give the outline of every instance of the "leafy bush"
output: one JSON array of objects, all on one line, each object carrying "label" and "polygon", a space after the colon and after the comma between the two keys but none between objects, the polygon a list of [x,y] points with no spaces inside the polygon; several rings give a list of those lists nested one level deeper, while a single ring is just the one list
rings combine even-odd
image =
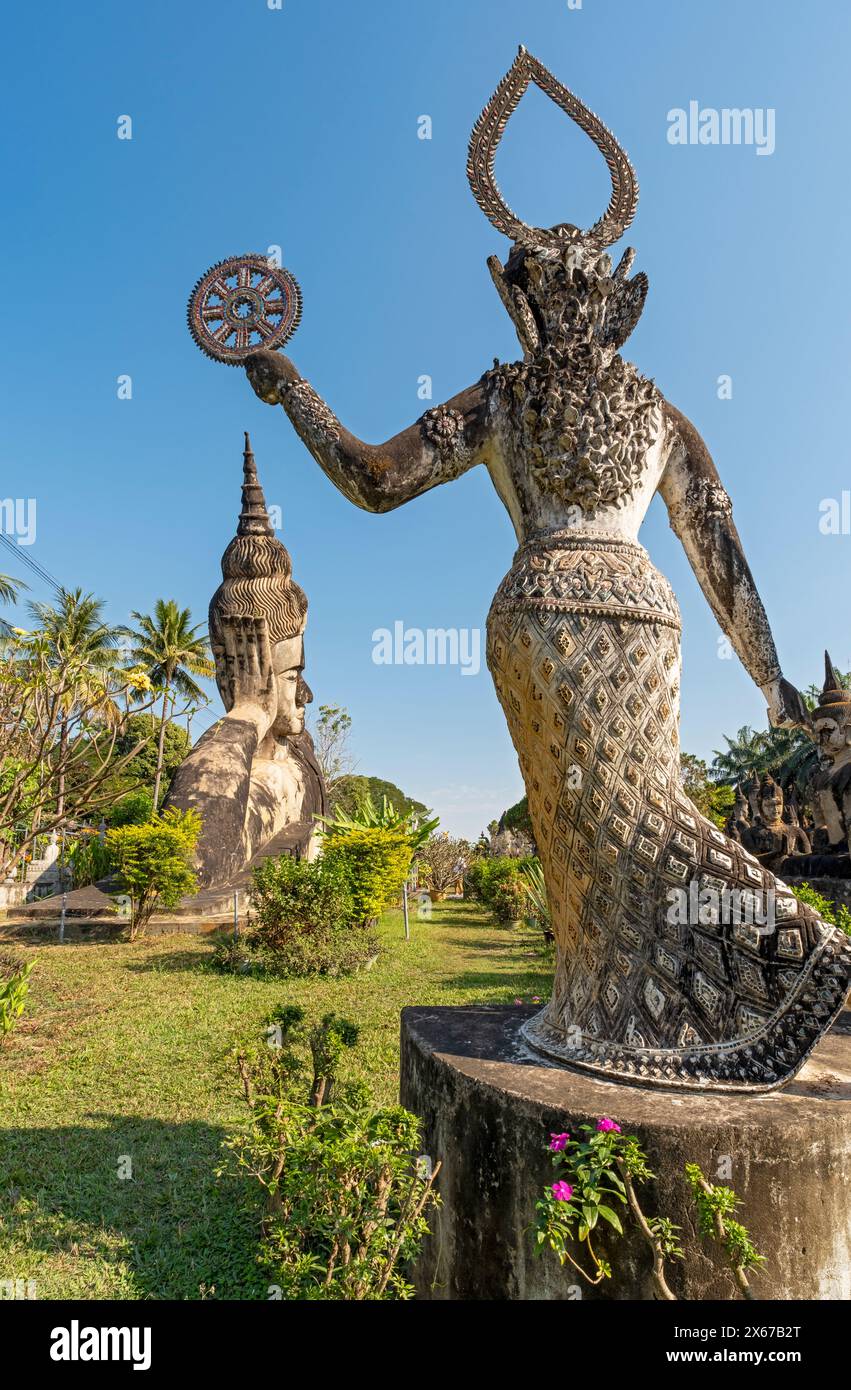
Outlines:
[{"label": "leafy bush", "polygon": [[29,989],[29,976],[36,962],[32,961],[25,964],[16,961],[8,963],[4,961],[0,966],[0,1044],[3,1043],[16,1024],[24,1010]]},{"label": "leafy bush", "polygon": [[465,876],[465,892],[488,907],[500,922],[507,922],[521,918],[526,914],[529,904],[526,870],[539,863],[534,856],[518,857],[494,857],[481,859],[472,865]]},{"label": "leafy bush", "polygon": [[374,923],[385,909],[399,897],[410,868],[412,853],[410,840],[404,830],[375,827],[351,831],[328,841],[322,855],[322,861],[341,870],[349,885],[354,905],[354,920],[359,923]]},{"label": "leafy bush", "polygon": [[111,866],[111,857],[109,849],[97,830],[86,829],[80,832],[70,848],[68,856],[72,871],[74,888],[83,887],[96,882],[107,875]]},{"label": "leafy bush", "polygon": [[153,797],[150,791],[140,789],[127,794],[105,813],[105,818],[109,827],[118,827],[126,825],[141,825],[151,820],[153,813]]},{"label": "leafy bush", "polygon": [[519,872],[507,877],[496,884],[491,894],[489,906],[497,921],[505,925],[521,920],[529,910],[529,901],[527,889]]},{"label": "leafy bush", "polygon": [[246,938],[241,951],[234,947],[235,963],[227,967],[223,946],[217,963],[223,968],[299,976],[329,973],[346,973],[365,963],[377,951],[377,940],[371,927],[358,918],[346,866],[339,859],[325,854],[312,864],[286,856],[265,861],[253,871],[251,901],[256,927]]},{"label": "leafy bush", "polygon": [[792,892],[799,900],[812,907],[825,922],[838,927],[851,936],[851,911],[843,904],[839,904],[821,894],[805,881],[799,885],[790,885]]},{"label": "leafy bush", "polygon": [[134,940],[156,910],[175,907],[183,896],[197,892],[198,884],[192,865],[193,856],[201,828],[201,817],[193,810],[182,812],[171,808],[148,823],[140,826],[129,825],[108,829],[106,839],[112,866],[120,875],[131,897],[130,939]]},{"label": "leafy bush", "polygon": [[307,1028],[302,1011],[290,1005],[270,1018],[265,1042],[238,1050],[236,1059],[249,1112],[248,1122],[227,1141],[239,1173],[252,1177],[267,1194],[259,1259],[285,1300],[384,1300],[409,1298],[414,1291],[403,1275],[405,1266],[414,1258],[427,1231],[426,1212],[437,1200],[432,1187],[439,1165],[430,1173],[415,1158],[421,1137],[418,1118],[398,1106],[375,1110],[364,1085],[340,1083],[337,1076],[344,1056],[357,1043],[357,1026],[330,1013],[315,1027]]}]

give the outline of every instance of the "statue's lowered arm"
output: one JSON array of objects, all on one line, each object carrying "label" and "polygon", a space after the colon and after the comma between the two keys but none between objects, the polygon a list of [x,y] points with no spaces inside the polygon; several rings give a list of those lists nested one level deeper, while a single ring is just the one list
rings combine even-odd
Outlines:
[{"label": "statue's lowered arm", "polygon": [[300,377],[292,361],[279,352],[259,350],[244,362],[254,392],[267,403],[282,405],[302,441],[337,488],[356,505],[370,512],[386,512],[481,463],[487,438],[486,404],[482,387],[477,384],[443,404],[425,412],[421,419],[380,446],[366,444],[347,431],[311,385]]},{"label": "statue's lowered arm", "polygon": [[760,687],[768,703],[772,725],[805,725],[809,720],[799,692],[782,675],[768,619],[748,565],[732,515],[732,505],[705,444],[697,430],[682,413],[666,403],[665,411],[674,442],[658,489],[668,509],[670,524],[682,543],[693,570],[716,619],[754,682]]}]

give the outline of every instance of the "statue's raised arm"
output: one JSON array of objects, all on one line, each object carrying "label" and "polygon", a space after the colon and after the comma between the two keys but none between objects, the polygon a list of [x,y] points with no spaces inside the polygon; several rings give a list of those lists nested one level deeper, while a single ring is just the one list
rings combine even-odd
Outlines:
[{"label": "statue's raised arm", "polygon": [[261,350],[246,360],[245,367],[252,387],[263,402],[282,405],[300,438],[329,478],[350,501],[370,512],[386,512],[481,463],[487,438],[486,397],[479,383],[442,404],[426,410],[420,419],[382,445],[368,445],[346,430],[320,395],[299,374],[291,360],[279,352]]},{"label": "statue's raised arm", "polygon": [[748,673],[766,696],[771,723],[776,726],[808,725],[809,717],[798,690],[783,677],[769,622],[746,559],[732,515],[732,504],[705,443],[696,428],[681,412],[666,402],[664,409],[673,437],[670,453],[658,489],[668,509],[671,527],[680,539],[699,584],[719,624]]}]

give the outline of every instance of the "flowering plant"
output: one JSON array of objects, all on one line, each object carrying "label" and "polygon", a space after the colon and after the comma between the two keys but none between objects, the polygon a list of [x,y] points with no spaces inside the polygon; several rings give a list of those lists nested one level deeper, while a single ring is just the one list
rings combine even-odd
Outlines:
[{"label": "flowering plant", "polygon": [[[657,1298],[676,1300],[665,1279],[665,1260],[683,1257],[678,1226],[665,1216],[646,1216],[639,1201],[637,1186],[654,1177],[636,1135],[624,1135],[619,1124],[605,1115],[593,1125],[581,1124],[578,1139],[566,1132],[550,1133],[548,1147],[554,1167],[563,1174],[546,1188],[536,1207],[536,1221],[533,1228],[536,1255],[550,1249],[563,1265],[570,1263],[587,1282],[595,1286],[613,1273],[608,1260],[593,1247],[592,1235],[604,1222],[620,1236],[625,1232],[621,1218],[629,1212],[652,1252],[652,1279]],[[708,1183],[697,1165],[687,1163],[685,1172],[698,1208],[698,1225],[701,1236],[715,1238],[722,1245],[742,1296],[753,1298],[746,1275],[764,1262],[745,1229],[732,1215],[740,1203],[733,1190]],[[585,1264],[581,1263],[584,1248]]]},{"label": "flowering plant", "polygon": [[[549,1146],[554,1167],[566,1169],[566,1177],[552,1184],[537,1204],[537,1251],[548,1248],[556,1254],[562,1264],[569,1262],[592,1285],[611,1275],[610,1265],[594,1249],[591,1236],[600,1221],[607,1223],[620,1235],[624,1231],[617,1207],[627,1203],[626,1185],[617,1167],[617,1156],[624,1147],[619,1128],[613,1121],[603,1118],[595,1126],[581,1125],[579,1131],[583,1138],[573,1138],[567,1133],[551,1134]],[[576,1243],[585,1247],[591,1262],[590,1273],[575,1259],[570,1247]]]}]

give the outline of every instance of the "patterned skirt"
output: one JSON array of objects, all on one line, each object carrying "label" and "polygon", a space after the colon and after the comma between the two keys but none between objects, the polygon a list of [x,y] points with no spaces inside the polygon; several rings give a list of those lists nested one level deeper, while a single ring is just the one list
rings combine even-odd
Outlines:
[{"label": "patterned skirt", "polygon": [[681,789],[679,740],[680,618],[673,592],[638,543],[565,531],[523,545],[494,599],[488,619],[488,662],[520,762],[552,914],[558,960],[552,999],[523,1029],[532,1047],[562,1062],[640,1084],[734,1091],[770,1091],[793,1076],[842,1007],[851,981],[851,937],[825,924],[749,854],[700,815]]}]

